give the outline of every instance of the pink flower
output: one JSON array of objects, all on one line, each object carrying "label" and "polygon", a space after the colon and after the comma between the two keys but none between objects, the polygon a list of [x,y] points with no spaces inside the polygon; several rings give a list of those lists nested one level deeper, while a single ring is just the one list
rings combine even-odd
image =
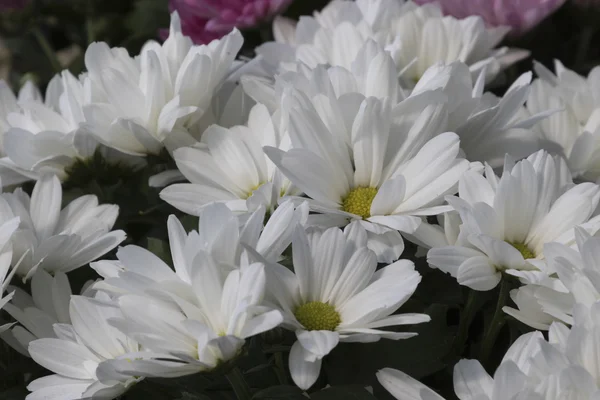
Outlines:
[{"label": "pink flower", "polygon": [[445,14],[460,18],[464,18],[471,15],[478,15],[482,17],[489,26],[508,26],[512,27],[511,36],[523,34],[535,26],[562,5],[567,0],[415,0],[416,3],[420,4],[436,2],[440,4]]},{"label": "pink flower", "polygon": [[[293,0],[170,0],[170,11],[177,11],[181,17],[183,34],[189,36],[196,44],[206,44],[229,33],[235,27],[240,29],[254,27],[262,22],[266,21],[283,12]],[[162,35],[169,33],[164,31]]]}]

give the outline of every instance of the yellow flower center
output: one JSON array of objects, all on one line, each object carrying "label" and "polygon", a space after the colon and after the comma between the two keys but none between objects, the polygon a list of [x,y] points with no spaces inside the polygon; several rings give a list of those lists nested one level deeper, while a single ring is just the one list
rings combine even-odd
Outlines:
[{"label": "yellow flower center", "polygon": [[360,216],[364,219],[370,218],[370,209],[373,201],[378,191],[378,188],[364,187],[359,187],[350,191],[347,196],[343,199],[342,206],[344,211]]},{"label": "yellow flower center", "polygon": [[259,184],[251,188],[246,195],[246,199],[250,198],[256,190],[260,188],[264,183],[259,183]]},{"label": "yellow flower center", "polygon": [[297,320],[309,331],[316,330],[325,330],[334,331],[341,322],[341,317],[334,307],[326,303],[315,301],[301,305],[293,312]]},{"label": "yellow flower center", "polygon": [[507,242],[521,253],[524,259],[536,258],[534,252],[527,247],[528,246],[523,243],[515,243]]}]

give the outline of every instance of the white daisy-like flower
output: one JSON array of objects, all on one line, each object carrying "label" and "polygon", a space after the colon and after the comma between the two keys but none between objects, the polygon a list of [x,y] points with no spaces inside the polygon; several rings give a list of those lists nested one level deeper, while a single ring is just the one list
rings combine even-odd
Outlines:
[{"label": "white daisy-like flower", "polygon": [[537,134],[531,130],[537,123],[556,112],[557,108],[542,109],[528,114],[524,107],[525,102],[530,98],[532,73],[528,71],[516,79],[501,98],[484,90],[486,80],[483,71],[476,79],[472,79],[466,64],[459,62],[446,65],[441,64],[430,67],[417,83],[411,94],[412,98],[428,91],[441,90],[446,96],[448,119],[445,129],[457,133],[461,141],[461,148],[469,160],[486,162],[495,168],[502,166],[506,153],[517,159],[525,158],[542,147]]},{"label": "white daisy-like flower", "polygon": [[69,312],[71,324],[54,324],[55,337],[34,340],[29,345],[29,353],[38,364],[55,373],[35,380],[26,387],[32,392],[25,398],[30,400],[43,399],[67,399],[98,398],[110,400],[120,396],[141,379],[122,375],[111,368],[107,361],[115,359],[132,360],[140,350],[139,344],[110,325],[108,321],[121,315],[119,308],[109,302],[109,298],[105,295],[100,294],[95,298],[73,296],[70,301]]},{"label": "white daisy-like flower", "polygon": [[369,40],[362,47],[348,69],[338,66],[319,66],[311,68],[298,61],[297,72],[286,72],[276,76],[274,82],[267,79],[250,76],[243,77],[242,83],[247,93],[258,102],[265,104],[273,112],[283,106],[287,88],[292,87],[304,93],[311,99],[322,95],[327,96],[334,94],[339,100],[340,112],[334,107],[329,113],[338,112],[352,115],[358,98],[357,93],[367,97],[387,98],[392,105],[394,115],[424,108],[430,102],[446,102],[448,116],[446,123],[440,130],[454,132],[460,136],[462,149],[469,160],[487,162],[495,168],[501,166],[507,153],[519,160],[538,150],[541,146],[539,135],[530,129],[536,124],[556,112],[558,108],[543,109],[528,113],[523,106],[530,95],[532,74],[527,72],[516,80],[501,98],[483,90],[486,82],[484,69],[475,80],[465,63],[456,61],[449,64],[437,63],[428,68],[412,90],[404,89],[397,84],[394,62],[389,53],[373,40]]},{"label": "white daisy-like flower", "polygon": [[488,165],[485,178],[479,174],[471,171],[465,173],[459,182],[459,197],[446,197],[448,201],[460,215],[461,223],[455,244],[430,249],[427,256],[429,264],[456,277],[459,283],[476,290],[490,290],[498,284],[503,272],[519,277],[526,283],[534,283],[564,290],[559,281],[548,278],[555,271],[545,261],[544,245],[552,241],[570,245],[575,242],[575,227],[579,225],[594,235],[600,228],[600,217],[592,217],[600,199],[600,187],[591,183],[572,185],[564,160],[554,158],[544,151],[540,151],[515,164],[507,160],[502,177],[498,178]]},{"label": "white daisy-like flower", "polygon": [[174,377],[210,370],[237,357],[241,351],[246,339],[274,328],[282,322],[282,316],[280,312],[263,304],[266,282],[264,267],[261,263],[243,265],[227,274],[208,253],[200,251],[195,258],[189,284],[181,282],[179,286],[188,285],[189,291],[183,290],[176,294],[168,292],[163,286],[179,284],[175,282],[167,282],[155,287],[148,285],[148,291],[141,295],[123,295],[118,300],[124,318],[112,319],[112,324],[147,348],[151,352],[132,361],[120,360],[111,361],[111,366],[121,373],[136,376]]},{"label": "white daisy-like flower", "polygon": [[509,27],[487,28],[482,18],[473,16],[460,20],[450,16],[444,16],[438,4],[417,5],[411,1],[381,0],[359,0],[355,2],[346,0],[334,0],[320,12],[316,12],[313,17],[302,17],[295,28],[287,20],[277,19],[275,23],[276,42],[267,43],[257,48],[257,52],[269,62],[285,69],[295,69],[297,60],[311,67],[324,64],[349,68],[360,48],[368,39],[373,39],[390,52],[396,63],[399,71],[407,67],[408,86],[415,83],[429,67],[439,62],[450,63],[457,60],[467,63],[474,74],[486,67],[491,78],[505,67],[525,57],[529,53],[496,47],[508,31]]},{"label": "white daisy-like flower", "polygon": [[[411,113],[401,114],[402,104],[392,112],[389,102],[372,97],[365,99],[359,95],[351,96],[353,101],[347,102],[347,97],[321,96],[310,99],[304,93],[293,91],[295,103],[290,106],[289,132],[293,148],[286,151],[265,146],[265,152],[289,180],[308,196],[311,209],[322,214],[311,218],[314,224],[324,226],[343,226],[355,219],[369,231],[375,234],[387,234],[394,231],[413,233],[421,222],[421,216],[434,215],[450,210],[444,204],[444,195],[455,193],[459,177],[470,167],[469,162],[459,156],[459,137],[451,132],[441,133],[447,117],[445,105],[425,105]],[[402,241],[398,234],[395,240]]]},{"label": "white daisy-like flower", "polygon": [[195,125],[210,111],[212,99],[231,71],[237,53],[241,47],[243,39],[239,31],[235,30],[221,39],[202,46],[194,46],[190,38],[182,35],[179,16],[176,12],[171,15],[170,37],[161,45],[152,41],[146,44],[138,57],[132,58],[124,48],[111,48],[105,43],[93,43],[86,51],[85,60],[89,74],[92,102],[83,108],[87,126],[100,142],[128,154],[137,155],[159,154],[164,147],[170,150],[195,143],[202,132]]},{"label": "white daisy-like flower", "polygon": [[271,212],[283,197],[301,193],[281,173],[263,152],[263,146],[269,146],[284,150],[290,149],[290,140],[286,132],[282,132],[277,122],[278,116],[272,117],[265,106],[258,104],[252,108],[246,125],[233,127],[229,129],[215,125],[208,128],[202,136],[200,144],[194,147],[186,147],[175,150],[173,156],[180,171],[191,183],[180,183],[169,186],[160,193],[161,198],[170,204],[189,214],[198,215],[207,204],[218,202],[225,204],[232,210],[238,212],[252,211],[263,205]]},{"label": "white daisy-like flower", "polygon": [[[43,102],[41,94],[36,86],[30,81],[28,81],[19,89],[17,96],[4,80],[0,80],[0,145],[3,141],[4,133],[11,127],[7,117],[12,113],[18,113],[20,109],[19,103],[25,103],[34,102],[41,103]],[[0,148],[2,156],[4,155],[3,144]]]},{"label": "white daisy-like flower", "polygon": [[295,226],[305,224],[309,209],[305,205],[295,208],[291,202],[285,202],[270,216],[268,222],[263,226],[266,213],[263,206],[253,213],[242,216],[236,215],[224,205],[218,203],[207,206],[200,215],[198,230],[187,233],[176,216],[170,216],[167,223],[170,248],[174,269],[168,265],[157,256],[142,247],[131,245],[120,248],[117,253],[117,261],[103,260],[92,263],[91,267],[105,279],[94,284],[95,289],[109,291],[112,295],[139,294],[155,286],[179,296],[192,299],[192,277],[195,266],[195,260],[199,253],[209,254],[223,271],[230,271],[254,261],[259,261],[271,264],[280,261],[282,254],[291,242]]},{"label": "white daisy-like flower", "polygon": [[[11,237],[19,226],[19,218],[17,217],[3,223],[0,227],[0,309],[1,311],[14,296],[14,291],[5,296],[4,293],[15,272],[14,268],[9,274],[9,271],[12,259],[12,250]],[[11,324],[0,324],[0,333],[3,333],[10,328]]]},{"label": "white daisy-like flower", "polygon": [[[8,185],[32,179],[38,179],[44,174],[55,174],[62,180],[67,179],[69,167],[78,161],[91,157],[96,151],[100,151],[108,162],[123,163],[133,168],[138,168],[144,163],[140,160],[100,145],[87,131],[82,125],[84,121],[83,108],[88,101],[85,92],[85,76],[80,80],[65,70],[50,81],[44,100],[32,89],[21,89],[16,107],[10,100],[6,106],[6,124],[2,133],[2,144],[4,155],[0,160],[3,182]],[[6,92],[7,88],[0,88],[0,92],[4,92],[4,97],[10,97]]]},{"label": "white daisy-like flower", "polygon": [[356,224],[355,228],[344,232],[335,227],[324,231],[315,230],[307,234],[302,228],[297,228],[293,241],[294,272],[280,265],[271,266],[269,270],[269,292],[283,312],[285,328],[295,331],[297,339],[290,352],[289,367],[294,382],[302,389],[309,389],[318,378],[323,357],[327,356],[339,342],[373,342],[383,338],[396,340],[413,337],[415,333],[390,331],[379,329],[391,326],[416,324],[428,322],[430,317],[423,314],[392,314],[410,298],[421,279],[412,262],[403,259],[377,271],[376,255],[366,247],[367,239],[366,232]]},{"label": "white daisy-like flower", "polygon": [[[14,296],[11,302],[6,304],[5,311],[19,323],[2,335],[2,339],[16,350],[28,356],[28,346],[31,341],[43,338],[57,338],[53,326],[58,323],[63,324],[70,324],[69,303],[73,293],[67,276],[61,272],[57,272],[52,276],[42,269],[38,269],[32,277],[31,282],[31,295],[20,288],[14,287]],[[89,297],[89,292],[81,294]]]},{"label": "white daisy-like flower", "polygon": [[[504,357],[500,365],[496,370],[492,378],[478,361],[463,359],[455,365],[453,375],[454,389],[457,397],[461,400],[553,400],[564,399],[570,397],[544,397],[543,392],[536,390],[535,385],[534,357],[538,356],[543,336],[538,332],[534,332],[522,336],[513,344]],[[381,385],[393,395],[397,400],[445,400],[441,396],[431,389],[403,372],[388,367],[377,372],[377,378]]]},{"label": "white daisy-like flower", "polygon": [[366,97],[388,98],[393,106],[410,95],[410,90],[403,89],[398,83],[396,67],[390,54],[374,40],[368,39],[360,49],[348,68],[341,66],[329,66],[321,64],[313,68],[299,61],[295,70],[275,75],[274,80],[250,75],[242,77],[241,82],[246,92],[256,101],[267,106],[272,113],[286,105],[284,100],[286,88],[291,87],[305,93],[311,98],[321,95],[328,95],[334,92],[336,99],[348,94],[349,99],[358,93]]},{"label": "white daisy-like flower", "polygon": [[[600,374],[597,357],[598,337],[600,333],[600,304],[596,303],[589,308],[577,304],[574,314],[574,326],[570,329],[560,323],[551,324],[547,341],[540,332],[532,332],[519,337],[507,352],[492,379],[478,362],[473,360],[461,360],[454,369],[454,388],[457,396],[462,400],[553,400],[576,399],[594,400],[600,396]],[[433,400],[444,400],[430,389],[402,372],[390,369],[384,369],[377,374],[380,383],[393,395],[398,399]]]},{"label": "white daisy-like flower", "polygon": [[[558,291],[536,285],[527,285],[518,289],[514,295],[528,300],[516,302],[518,309],[505,307],[505,312],[526,324],[537,329],[548,329],[553,320],[573,325],[573,307],[577,304],[592,307],[600,298],[600,283],[597,278],[600,268],[600,238],[595,237],[582,228],[575,228],[575,245],[567,245],[559,243],[550,243],[545,245],[544,250],[548,264],[556,274],[556,278],[568,290]],[[539,310],[533,315],[528,311],[532,308]],[[546,322],[540,325],[540,320]]]},{"label": "white daisy-like flower", "polygon": [[88,195],[77,198],[61,210],[62,188],[58,177],[51,175],[44,175],[37,182],[33,190],[31,197],[19,188],[12,193],[4,193],[0,195],[2,210],[0,217],[5,221],[18,216],[20,220],[19,228],[12,237],[13,253],[13,264],[20,263],[17,273],[28,279],[38,269],[43,269],[52,274],[59,272],[69,272],[99,258],[120,244],[127,237],[122,230],[111,231],[118,215],[118,206],[110,204],[99,205],[96,196]]},{"label": "white daisy-like flower", "polygon": [[550,142],[548,149],[553,150],[565,157],[574,177],[592,181],[597,181],[600,177],[600,67],[593,68],[587,78],[579,75],[563,66],[559,61],[555,61],[555,67],[556,75],[540,64],[536,64],[535,69],[539,77],[532,85],[532,92],[527,103],[527,109],[532,113],[537,113],[544,110],[557,109],[562,110],[536,125],[536,131],[543,138]]}]

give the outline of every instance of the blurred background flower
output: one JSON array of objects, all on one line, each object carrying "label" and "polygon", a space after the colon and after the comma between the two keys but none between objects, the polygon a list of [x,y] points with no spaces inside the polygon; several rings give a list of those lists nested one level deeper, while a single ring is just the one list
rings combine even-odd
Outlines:
[{"label": "blurred background flower", "polygon": [[[566,0],[415,0],[416,3],[421,4],[436,2],[441,5],[445,14],[460,18],[464,18],[470,15],[478,15],[482,17],[489,26],[501,26],[503,25],[512,27],[511,35],[514,36],[520,35],[530,30],[565,3]],[[589,0],[583,0],[583,2],[589,2]]]},{"label": "blurred background flower", "polygon": [[[178,11],[182,21],[182,29],[184,34],[190,36],[195,43],[204,44],[228,34],[234,27],[241,29],[256,27],[265,22],[269,22],[275,16],[285,11],[293,0],[170,0],[170,11]],[[168,35],[167,31],[162,32],[164,38]]]},{"label": "blurred background flower", "polygon": [[30,0],[0,0],[0,10],[5,11],[3,10],[18,9],[23,8],[28,4]]}]

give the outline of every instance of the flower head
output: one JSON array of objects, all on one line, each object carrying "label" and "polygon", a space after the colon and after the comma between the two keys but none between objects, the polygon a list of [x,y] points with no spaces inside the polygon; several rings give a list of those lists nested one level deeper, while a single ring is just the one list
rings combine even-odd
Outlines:
[{"label": "flower head", "polygon": [[165,146],[169,150],[193,144],[202,132],[200,119],[212,116],[211,102],[230,72],[236,56],[243,42],[241,34],[236,29],[223,38],[201,46],[194,46],[189,38],[182,35],[179,16],[175,11],[172,15],[169,38],[161,45],[155,42],[147,42],[138,58],[131,57],[124,48],[111,48],[105,43],[94,43],[87,49],[85,58],[89,76],[92,100],[84,109],[86,125],[94,136],[105,145],[131,155],[159,154]]},{"label": "flower head", "polygon": [[555,241],[571,245],[575,240],[575,227],[580,225],[592,233],[600,230],[600,218],[592,217],[600,199],[600,189],[596,184],[586,183],[575,185],[571,184],[567,169],[562,160],[551,156],[542,150],[515,164],[508,162],[500,179],[487,166],[485,178],[477,173],[470,171],[464,174],[459,183],[459,197],[447,197],[448,201],[460,215],[461,223],[456,241],[448,246],[435,247],[430,250],[427,257],[430,264],[457,278],[459,283],[477,290],[491,290],[500,281],[502,272],[517,276],[524,281],[552,286],[558,282],[549,278],[553,271],[545,260],[545,244]]},{"label": "flower head", "polygon": [[320,371],[322,359],[336,347],[339,342],[372,342],[384,338],[396,340],[412,337],[414,333],[388,331],[380,328],[396,325],[404,325],[428,322],[431,318],[422,314],[405,314],[391,315],[406,302],[415,290],[421,278],[410,261],[402,260],[376,271],[377,263],[375,254],[367,248],[366,231],[355,225],[343,232],[336,227],[324,231],[314,230],[306,234],[302,228],[297,228],[293,241],[294,272],[280,265],[272,265],[268,271],[269,292],[284,313],[283,326],[296,332],[297,340],[291,349],[289,364],[292,377],[299,388],[308,389],[317,380]]},{"label": "flower head", "polygon": [[[308,196],[311,209],[322,214],[313,220],[316,226],[343,226],[352,221],[357,221],[372,234],[387,235],[389,240],[402,243],[397,231],[412,233],[420,225],[422,215],[435,215],[450,209],[443,204],[443,196],[455,192],[459,178],[470,166],[468,161],[459,156],[459,136],[450,132],[441,133],[447,120],[446,106],[429,102],[426,95],[414,102],[411,98],[391,109],[388,99],[366,98],[356,93],[336,98],[333,93],[312,98],[299,91],[290,91],[289,132],[293,148],[287,151],[265,146],[266,153],[287,178]],[[379,262],[390,262],[399,258],[385,258],[378,252]],[[406,109],[415,111],[403,113]]]},{"label": "flower head", "polygon": [[182,17],[182,30],[185,35],[190,37],[196,44],[206,44],[227,34],[235,28],[241,29],[256,27],[263,22],[267,22],[276,15],[282,13],[293,0],[242,0],[234,2],[226,2],[218,0],[170,0],[170,9],[179,13]]},{"label": "flower head", "polygon": [[[122,374],[154,376],[181,376],[209,370],[238,356],[247,338],[272,329],[283,321],[280,312],[263,304],[266,277],[263,265],[259,263],[244,265],[226,274],[209,254],[200,251],[195,258],[189,284],[179,281],[164,282],[163,286],[187,287],[187,290],[180,290],[176,294],[148,284],[147,291],[137,295],[130,294],[121,296],[118,301],[125,318],[113,319],[113,324],[146,347],[151,352],[131,362],[114,361],[110,364]],[[141,373],[135,368],[142,368]]]},{"label": "flower head", "polygon": [[263,146],[271,146],[282,149],[289,149],[291,140],[279,127],[263,104],[258,104],[251,109],[247,125],[234,127],[227,129],[214,124],[204,132],[199,146],[176,149],[173,155],[179,169],[191,183],[172,184],[161,192],[161,198],[188,214],[196,215],[210,202],[222,202],[232,210],[238,212],[253,211],[263,204],[270,212],[277,206],[280,198],[300,193],[281,173],[263,152]]},{"label": "flower head", "polygon": [[187,234],[177,219],[172,216],[168,220],[169,236],[174,270],[152,253],[138,246],[129,246],[119,249],[117,255],[118,261],[101,261],[91,265],[106,279],[94,285],[95,289],[106,291],[117,297],[125,318],[115,322],[122,331],[133,336],[153,352],[142,359],[133,361],[133,365],[123,362],[116,363],[114,367],[123,373],[135,372],[135,365],[144,365],[148,374],[158,376],[176,376],[209,370],[236,357],[242,349],[246,338],[273,328],[281,322],[281,314],[263,303],[266,277],[263,264],[252,262],[258,260],[274,265],[289,244],[294,227],[306,218],[307,211],[303,206],[296,209],[289,202],[281,205],[271,216],[264,228],[265,207],[243,218],[236,216],[224,204],[213,204],[206,207],[200,215],[199,230]]},{"label": "flower head", "polygon": [[557,321],[571,325],[574,323],[573,316],[575,303],[587,307],[592,307],[600,298],[600,284],[595,277],[600,269],[600,238],[592,236],[585,229],[579,227],[575,229],[575,245],[570,246],[563,243],[547,243],[544,248],[547,263],[555,274],[556,281],[560,283],[551,288],[534,284],[530,284],[517,289],[511,296],[519,301],[515,301],[518,309],[505,307],[505,312],[513,316],[526,324],[539,329],[548,329],[553,321]]},{"label": "flower head", "polygon": [[[188,298],[192,296],[191,285],[198,254],[207,254],[225,271],[231,271],[256,260],[270,264],[280,261],[282,254],[291,242],[296,225],[306,223],[308,208],[304,205],[295,208],[292,202],[285,202],[270,216],[268,222],[263,226],[266,214],[265,208],[261,207],[252,213],[239,215],[235,214],[223,204],[211,204],[204,208],[200,214],[198,230],[187,233],[178,219],[174,216],[170,216],[167,223],[170,249],[173,262],[173,269],[150,251],[135,245],[131,245],[120,248],[117,252],[117,261],[103,260],[90,264],[105,280],[95,283],[94,288],[104,290],[116,295],[140,293],[155,286],[160,286],[164,291]],[[178,286],[169,286],[167,282],[179,282]]]},{"label": "flower head", "polygon": [[564,156],[574,177],[596,182],[600,177],[600,67],[593,68],[587,77],[581,76],[563,66],[559,61],[555,61],[556,75],[538,63],[535,68],[539,77],[532,85],[532,91],[527,102],[527,108],[530,113],[538,113],[545,110],[554,109],[558,111],[536,125],[534,129],[542,138],[549,142],[548,149]]},{"label": "flower head", "polygon": [[266,60],[285,69],[294,69],[298,60],[312,68],[324,64],[349,68],[361,46],[368,40],[375,40],[391,54],[398,68],[398,72],[405,70],[413,85],[430,66],[440,62],[445,63],[460,61],[467,63],[475,74],[486,66],[491,78],[508,65],[524,57],[527,53],[511,51],[507,48],[495,48],[509,29],[505,28],[486,28],[482,19],[474,16],[460,20],[453,17],[444,17],[439,6],[432,4],[419,6],[411,1],[381,0],[363,0],[355,2],[346,0],[331,1],[321,12],[316,12],[314,16],[302,18],[294,30],[285,20],[276,20],[275,24],[287,26],[275,26],[276,33],[286,31],[285,35],[276,34],[277,42],[263,44],[257,50]]},{"label": "flower head", "polygon": [[[540,332],[534,332],[522,336],[515,341],[504,357],[500,365],[496,370],[493,377],[488,374],[478,360],[463,359],[455,365],[453,375],[454,390],[458,398],[462,400],[557,400],[566,397],[544,397],[542,388],[536,390],[536,373],[541,372],[534,370],[535,357],[540,357],[540,341],[544,340]],[[445,400],[431,389],[401,371],[389,368],[384,368],[377,373],[377,378],[384,388],[399,400],[407,398],[418,400]]]},{"label": "flower head", "polygon": [[4,213],[1,217],[5,220],[19,216],[21,220],[19,227],[12,239],[14,264],[21,262],[16,273],[28,278],[38,269],[43,269],[52,274],[58,272],[69,272],[99,258],[120,244],[125,238],[125,232],[119,230],[111,231],[118,214],[118,206],[109,204],[99,205],[96,196],[88,195],[77,198],[61,210],[62,192],[61,184],[56,176],[44,175],[39,179],[34,188],[31,197],[20,188],[11,193],[0,194],[0,202],[3,206]]},{"label": "flower head", "polygon": [[123,163],[134,168],[140,167],[140,160],[100,145],[83,126],[84,120],[83,108],[89,101],[85,94],[86,78],[78,79],[67,70],[50,80],[44,101],[36,87],[29,82],[20,91],[17,100],[8,87],[0,83],[0,95],[3,101],[3,109],[0,113],[0,133],[3,156],[0,160],[3,182],[10,185],[32,179],[38,179],[45,174],[54,174],[62,180],[66,179],[68,169],[79,160],[84,160],[90,157],[98,150],[109,163]]},{"label": "flower head", "polygon": [[[492,378],[476,360],[462,360],[454,367],[454,391],[461,400],[531,400],[596,399],[600,394],[600,374],[594,352],[600,331],[600,303],[596,303],[589,308],[582,305],[576,305],[574,325],[570,329],[560,323],[551,324],[547,340],[539,331],[528,333],[518,338],[508,350]],[[402,372],[386,368],[378,373],[377,377],[382,385],[393,395],[400,400],[406,398],[406,394],[414,394],[412,398],[422,400],[430,399],[443,400],[440,396],[422,384]]]},{"label": "flower head", "polygon": [[5,311],[19,323],[15,325],[1,338],[18,351],[24,354],[28,354],[28,346],[31,341],[43,338],[57,338],[54,328],[54,324],[70,324],[69,302],[72,295],[71,287],[66,274],[57,271],[53,277],[42,269],[38,269],[33,275],[31,282],[31,295],[19,288],[14,288],[15,295],[10,303],[6,305]]},{"label": "flower head", "polygon": [[530,0],[526,1],[514,0],[501,0],[487,1],[465,0],[413,0],[419,4],[423,4],[436,2],[441,5],[445,15],[451,15],[457,18],[466,18],[473,15],[482,17],[488,27],[498,27],[507,26],[511,28],[510,35],[519,35],[528,31],[537,25],[561,6],[567,0]]},{"label": "flower head", "polygon": [[119,308],[112,304],[106,295],[98,294],[96,298],[73,296],[70,301],[69,312],[71,324],[54,324],[55,337],[38,339],[31,342],[28,349],[31,356],[38,364],[55,373],[35,380],[28,385],[28,389],[33,392],[29,398],[44,398],[58,393],[65,398],[100,398],[110,400],[120,396],[141,379],[122,375],[112,368],[108,361],[116,359],[134,359],[141,349],[138,343],[108,324],[110,320],[121,315]]}]

